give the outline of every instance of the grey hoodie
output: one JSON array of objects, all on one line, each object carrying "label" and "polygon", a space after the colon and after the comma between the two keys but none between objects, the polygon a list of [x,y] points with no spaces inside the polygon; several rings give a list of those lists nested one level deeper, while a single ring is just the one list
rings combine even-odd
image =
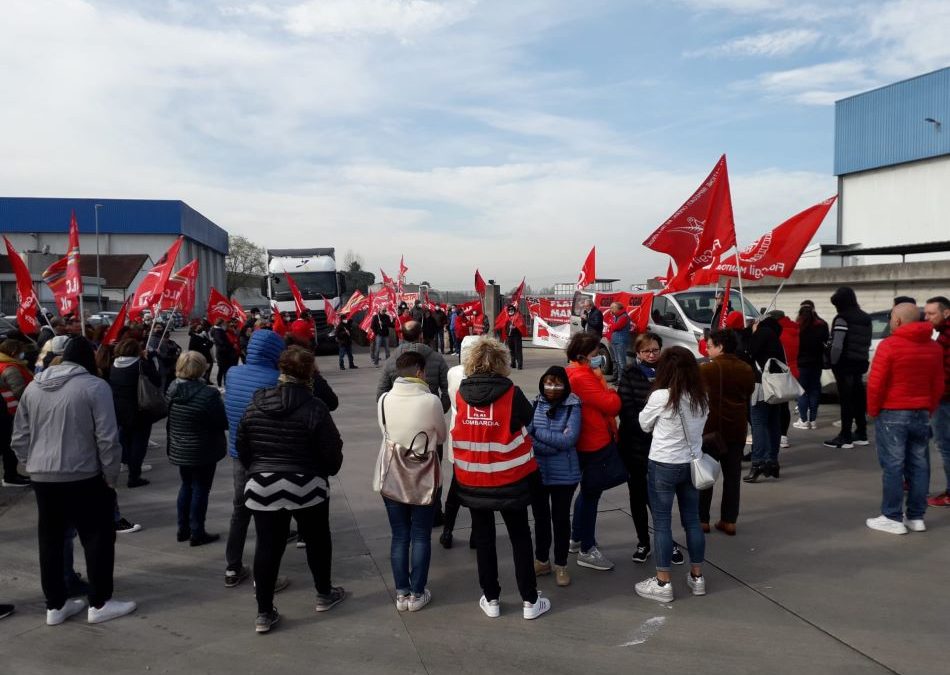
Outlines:
[{"label": "grey hoodie", "polygon": [[32,480],[39,482],[70,482],[88,479],[102,474],[111,485],[118,479],[121,453],[112,394],[109,384],[75,363],[64,362],[45,370],[25,389],[15,416],[11,447],[24,464]]}]

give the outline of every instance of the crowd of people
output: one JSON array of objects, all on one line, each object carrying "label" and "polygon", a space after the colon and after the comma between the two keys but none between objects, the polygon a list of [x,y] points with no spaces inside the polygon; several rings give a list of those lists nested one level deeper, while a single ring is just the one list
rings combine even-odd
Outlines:
[{"label": "crowd of people", "polygon": [[[639,596],[664,603],[674,601],[672,566],[689,563],[685,584],[693,596],[705,595],[705,535],[711,531],[713,488],[694,484],[691,464],[705,454],[718,460],[723,479],[716,531],[736,536],[742,484],[780,478],[779,456],[791,419],[788,398],[770,399],[771,376],[792,369],[797,382],[796,429],[816,430],[822,369],[832,369],[841,403],[841,430],[824,445],[842,450],[869,443],[865,416],[873,417],[882,478],[881,514],[866,521],[870,529],[897,534],[923,530],[926,507],[950,506],[950,301],[941,296],[927,299],[923,316],[912,299],[898,298],[890,316],[890,333],[870,360],[871,324],[850,288],[841,288],[831,297],[838,313],[828,325],[806,300],[794,321],[774,311],[749,326],[727,306],[726,329],[712,329],[700,359],[684,347],[666,346],[653,331],[635,335],[613,308],[608,344],[619,369],[615,387],[604,378],[603,317],[592,306],[565,351],[566,366],[552,366],[541,377],[533,401],[508,377],[522,367],[521,328],[513,314],[497,326],[501,338],[457,334],[445,343],[426,329],[427,314],[399,321],[401,340],[382,365],[376,395],[381,443],[371,482],[382,498],[392,534],[390,555],[397,611],[419,612],[434,599],[428,584],[433,528],[442,528],[439,543],[450,549],[459,510],[470,509],[481,610],[490,619],[501,615],[495,516],[500,515],[509,536],[523,619],[534,620],[550,610],[552,601],[538,591],[537,577],[552,574],[558,587],[570,586],[569,556],[588,570],[607,571],[615,566],[597,546],[598,503],[605,491],[626,483],[636,540],[631,559],[643,565],[652,555],[656,572],[634,586]],[[51,626],[85,609],[92,624],[134,612],[136,603],[112,598],[115,534],[135,531],[120,513],[115,487],[124,464],[129,489],[148,486],[144,461],[153,423],[166,419],[168,461],[178,467],[177,540],[198,547],[220,540],[204,524],[217,464],[228,454],[232,460],[233,506],[225,553],[224,586],[233,589],[253,574],[256,602],[255,632],[266,633],[281,619],[273,597],[289,584],[279,569],[288,541],[305,550],[316,593],[315,612],[329,611],[347,597],[344,587],[333,585],[329,479],[342,468],[343,440],[332,418],[340,400],[315,365],[313,325],[293,324],[283,339],[256,315],[246,325],[193,323],[187,352],[176,349],[162,325],[126,327],[114,348],[63,329],[42,341],[34,368],[25,361],[25,344],[9,339],[0,345],[0,389],[9,408],[3,436],[5,484],[32,484],[37,502],[41,581]],[[949,490],[929,498],[929,441],[935,435],[942,455]],[[73,539],[77,533],[84,548],[88,580],[72,569]],[[685,553],[673,542],[672,511],[675,500],[685,534]],[[252,571],[242,561],[250,521],[257,531]],[[226,370],[219,387],[210,386],[212,358]],[[388,327],[381,312],[373,320],[377,341]],[[442,354],[459,352],[460,364],[450,368]],[[751,454],[742,455],[751,426]],[[742,460],[750,460],[749,473],[742,479]],[[440,480],[444,472],[452,477],[446,491]],[[30,477],[17,474],[17,459]],[[14,474],[6,473],[10,451]]]}]

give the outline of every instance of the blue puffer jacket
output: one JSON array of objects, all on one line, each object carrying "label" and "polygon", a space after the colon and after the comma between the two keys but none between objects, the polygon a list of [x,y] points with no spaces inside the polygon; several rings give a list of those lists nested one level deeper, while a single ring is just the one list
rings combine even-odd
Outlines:
[{"label": "blue puffer jacket", "polygon": [[231,457],[237,458],[235,443],[238,425],[257,390],[275,386],[279,377],[278,361],[285,347],[284,340],[271,330],[256,330],[248,341],[246,365],[236,366],[229,369],[226,378],[226,388],[224,400],[229,426],[228,450]]},{"label": "blue puffer jacket", "polygon": [[576,485],[582,477],[576,447],[581,427],[581,401],[576,395],[570,394],[557,410],[553,419],[548,417],[547,413],[551,405],[542,395],[537,397],[533,421],[527,430],[534,440],[533,445],[536,459],[539,466],[543,484],[548,485]]}]

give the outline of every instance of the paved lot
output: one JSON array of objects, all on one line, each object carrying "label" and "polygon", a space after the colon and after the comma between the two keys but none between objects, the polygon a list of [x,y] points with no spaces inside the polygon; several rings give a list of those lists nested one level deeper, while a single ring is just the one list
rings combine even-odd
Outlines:
[{"label": "paved lot", "polygon": [[[320,357],[320,365],[342,401],[335,418],[346,440],[344,468],[332,484],[331,516],[334,535],[334,580],[347,588],[349,599],[331,612],[318,615],[312,611],[313,593],[302,550],[288,548],[282,571],[292,578],[291,588],[276,597],[284,621],[268,636],[254,635],[255,606],[249,582],[235,589],[223,588],[223,542],[194,549],[175,541],[176,472],[164,459],[164,429],[156,425],[150,487],[118,490],[123,514],[145,526],[140,533],[118,536],[115,597],[137,599],[140,609],[130,617],[94,627],[74,618],[60,627],[45,627],[39,581],[33,496],[0,488],[0,600],[16,602],[18,613],[0,623],[0,672],[12,674],[128,672],[523,673],[705,672],[710,673],[946,673],[946,612],[950,597],[945,568],[950,556],[950,509],[928,512],[929,532],[899,537],[868,531],[863,519],[878,513],[880,478],[873,447],[838,452],[821,447],[838,408],[824,407],[819,432],[792,431],[792,448],[783,452],[781,481],[743,487],[739,537],[711,534],[707,541],[707,597],[688,596],[682,567],[675,577],[676,602],[665,606],[636,597],[632,586],[654,570],[629,561],[635,539],[624,487],[609,492],[602,502],[597,534],[603,551],[618,564],[608,574],[571,566],[574,585],[560,590],[548,576],[539,583],[554,605],[549,615],[530,623],[522,619],[503,525],[498,532],[503,616],[491,621],[479,611],[474,555],[466,546],[468,521],[463,511],[454,549],[445,551],[434,541],[430,581],[435,601],[420,614],[399,614],[393,608],[387,519],[380,499],[370,489],[370,474],[379,444],[373,398],[378,371],[359,353],[357,371],[340,372],[333,357]],[[226,533],[230,509],[230,465],[220,463],[207,520],[209,531]],[[526,349],[526,369],[512,377],[532,397],[540,372],[561,359],[557,352]],[[940,459],[934,454],[934,489],[939,488]],[[244,556],[249,565],[253,552],[253,533]],[[77,543],[77,569],[84,568]]]}]

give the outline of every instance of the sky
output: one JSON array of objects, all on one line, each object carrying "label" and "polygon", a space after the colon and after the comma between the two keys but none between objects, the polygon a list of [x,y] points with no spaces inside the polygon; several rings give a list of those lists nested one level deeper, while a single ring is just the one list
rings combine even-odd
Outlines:
[{"label": "sky", "polygon": [[[0,41],[0,192],[8,196],[181,199],[232,233],[243,235],[265,247],[331,247],[360,254],[368,270],[393,275],[404,253],[411,280],[447,290],[471,289],[475,267],[508,290],[525,275],[533,288],[574,281],[589,248],[597,246],[597,276],[622,279],[622,287],[665,272],[668,260],[640,243],[690,196],[721,154],[726,152],[740,246],[837,190],[833,174],[834,100],[950,65],[950,3],[943,0],[804,1],[780,0],[205,0],[4,0]],[[834,211],[818,234],[819,241],[834,241]]]}]

